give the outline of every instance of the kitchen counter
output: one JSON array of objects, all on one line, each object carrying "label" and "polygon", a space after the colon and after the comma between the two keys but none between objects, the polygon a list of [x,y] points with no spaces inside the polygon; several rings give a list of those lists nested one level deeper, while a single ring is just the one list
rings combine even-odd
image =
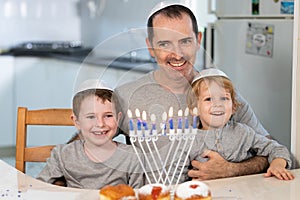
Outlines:
[{"label": "kitchen counter", "polygon": [[157,67],[154,61],[146,60],[139,60],[135,59],[133,62],[132,59],[125,57],[121,57],[116,59],[110,58],[103,58],[92,55],[79,56],[69,55],[59,55],[55,54],[57,55],[50,55],[49,57],[58,59],[71,61],[74,62],[79,62],[85,64],[97,65],[102,66],[108,66],[112,68],[126,70],[132,70],[146,73],[153,70],[157,68]]},{"label": "kitchen counter", "polygon": [[116,69],[131,70],[142,72],[147,72],[151,71],[156,68],[155,60],[149,57],[144,55],[145,53],[140,56],[135,51],[133,57],[131,54],[132,52],[121,56],[105,55],[101,55],[105,52],[97,53],[95,49],[80,46],[80,44],[66,43],[46,43],[25,43],[2,52],[0,55],[9,55],[17,57],[19,56],[38,57],[51,58],[68,61],[101,66],[108,66]]}]

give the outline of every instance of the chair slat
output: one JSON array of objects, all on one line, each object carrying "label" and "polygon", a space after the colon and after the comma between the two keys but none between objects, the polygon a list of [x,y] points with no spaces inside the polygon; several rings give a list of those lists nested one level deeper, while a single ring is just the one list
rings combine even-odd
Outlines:
[{"label": "chair slat", "polygon": [[25,107],[19,107],[18,110],[17,122],[16,139],[16,159],[15,168],[25,173],[26,167],[26,162],[45,162],[47,158],[51,156],[51,151],[55,145],[42,146],[28,147],[26,143],[28,135],[27,130],[28,126],[42,125],[61,126],[74,126],[73,122],[71,119],[72,109],[58,108],[49,109],[29,110]]},{"label": "chair slat", "polygon": [[65,126],[73,126],[73,123],[71,119],[70,119],[72,112],[72,110],[70,109],[46,109],[42,110],[34,110],[27,113],[28,115],[26,119],[26,124],[31,125],[53,125],[60,126],[58,125]]},{"label": "chair slat", "polygon": [[51,152],[55,145],[48,145],[48,146],[30,147],[26,148],[25,150],[25,154],[26,162],[46,162],[47,158],[49,158],[51,156]]}]

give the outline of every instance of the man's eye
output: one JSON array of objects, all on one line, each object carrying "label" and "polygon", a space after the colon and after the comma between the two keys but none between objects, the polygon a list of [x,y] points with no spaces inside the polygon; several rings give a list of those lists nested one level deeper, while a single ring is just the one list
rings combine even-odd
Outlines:
[{"label": "man's eye", "polygon": [[166,49],[169,48],[170,44],[167,42],[163,42],[159,43],[158,47],[159,45],[159,49],[160,48]]},{"label": "man's eye", "polygon": [[180,42],[182,46],[183,45],[186,46],[191,44],[192,43],[192,39],[185,39]]}]

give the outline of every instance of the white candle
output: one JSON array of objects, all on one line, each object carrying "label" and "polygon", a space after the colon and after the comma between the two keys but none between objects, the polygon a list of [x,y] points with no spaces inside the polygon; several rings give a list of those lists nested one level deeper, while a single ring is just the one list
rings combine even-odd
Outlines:
[{"label": "white candle", "polygon": [[137,129],[140,130],[141,130],[141,125],[140,112],[137,108],[135,111],[135,112],[137,119]]},{"label": "white candle", "polygon": [[165,135],[166,126],[167,114],[165,111],[162,115],[162,134]]},{"label": "white candle", "polygon": [[129,127],[130,131],[133,131],[134,129],[132,117],[132,113],[131,110],[128,110],[127,113],[129,120]]},{"label": "white candle", "polygon": [[196,129],[197,127],[197,123],[198,109],[195,107],[193,110],[193,129]]},{"label": "white candle", "polygon": [[173,124],[173,117],[172,119],[173,115],[173,107],[170,107],[169,110],[169,125],[171,130],[174,129]]},{"label": "white candle", "polygon": [[152,131],[156,130],[156,116],[153,114],[151,114],[150,119],[151,117],[152,127]]},{"label": "white candle", "polygon": [[178,112],[178,129],[182,129],[182,119],[183,111],[180,109]]},{"label": "white candle", "polygon": [[186,108],[184,113],[185,119],[185,129],[188,129],[189,127],[188,114],[189,116],[189,108]]},{"label": "white candle", "polygon": [[147,118],[147,115],[145,111],[143,111],[142,114],[142,118],[143,122],[142,122],[145,130],[148,130],[147,121],[146,122]]}]

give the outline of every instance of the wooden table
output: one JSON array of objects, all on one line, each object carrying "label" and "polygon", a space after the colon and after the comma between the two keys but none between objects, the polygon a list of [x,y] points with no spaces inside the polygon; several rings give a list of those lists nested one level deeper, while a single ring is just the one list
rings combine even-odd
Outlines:
[{"label": "wooden table", "polygon": [[[249,199],[268,200],[275,200],[279,199],[290,200],[294,200],[299,199],[300,193],[300,169],[293,170],[296,179],[290,181],[282,181],[273,177],[269,178],[264,178],[262,174],[221,179],[205,181],[211,188],[213,199],[219,200],[224,199],[236,199],[245,200]],[[0,159],[0,200],[4,199],[29,200],[41,200],[39,199],[48,200],[61,200],[59,199],[68,200],[99,200],[98,190],[90,190],[80,189],[61,187],[45,183],[37,180],[17,170]]]}]

